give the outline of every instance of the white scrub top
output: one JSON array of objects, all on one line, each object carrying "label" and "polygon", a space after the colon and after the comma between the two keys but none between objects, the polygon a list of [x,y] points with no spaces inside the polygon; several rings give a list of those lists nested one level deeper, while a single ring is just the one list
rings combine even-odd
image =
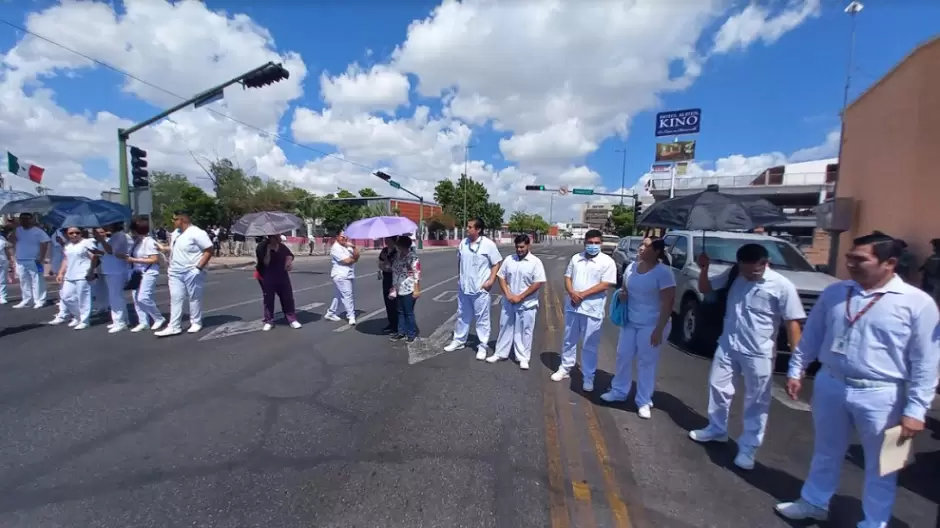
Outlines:
[{"label": "white scrub top", "polygon": [[458,246],[459,284],[460,292],[467,295],[475,295],[483,292],[483,284],[489,279],[492,267],[500,263],[503,259],[495,243],[490,239],[481,235],[472,243],[469,238],[463,239]]},{"label": "white scrub top", "polygon": [[[161,254],[160,253],[155,240],[149,236],[145,236],[132,247],[133,251],[133,257],[142,259]],[[160,269],[159,262],[151,264],[133,263],[134,270],[149,275],[158,275]]]},{"label": "white scrub top", "polygon": [[95,241],[91,239],[82,239],[75,243],[66,243],[63,247],[63,251],[66,262],[66,267],[64,279],[68,281],[75,281],[86,280],[91,264],[92,256],[90,251],[96,249],[97,245]]},{"label": "white scrub top", "polygon": [[[603,282],[613,287],[617,282],[616,272],[616,265],[613,259],[604,253],[600,253],[592,258],[587,257],[585,253],[581,252],[573,256],[568,265],[565,272],[565,278],[571,278],[572,286],[575,291],[585,291]],[[603,319],[605,315],[605,307],[607,291],[605,290],[584,298],[578,306],[574,306],[570,301],[566,302],[566,310],[594,318]]]},{"label": "white scrub top", "polygon": [[[129,267],[126,261],[118,258],[114,255],[122,254],[125,255],[129,253],[128,241],[127,236],[123,231],[119,231],[112,234],[107,240],[112,249],[112,254],[105,253],[101,258],[101,272],[107,275],[115,275],[126,274]],[[99,245],[99,249],[104,251],[104,248]]]},{"label": "white scrub top", "polygon": [[16,230],[15,258],[20,261],[34,261],[39,259],[40,255],[40,244],[50,242],[49,236],[41,229],[37,227],[32,227],[28,229],[17,227]]},{"label": "white scrub top", "polygon": [[330,253],[332,262],[331,274],[331,278],[351,279],[355,277],[355,264],[344,264],[343,261],[352,257],[354,253],[352,249],[338,242],[333,243]]},{"label": "white scrub top", "polygon": [[[522,293],[535,283],[544,283],[547,279],[542,261],[537,257],[529,253],[521,260],[515,253],[504,259],[498,272],[497,276],[505,280],[512,294],[517,295]],[[535,291],[516,305],[525,310],[538,308],[540,291]]]},{"label": "white scrub top", "polygon": [[644,274],[636,272],[637,264],[634,260],[626,269],[624,275],[624,282],[627,292],[627,302],[628,322],[636,326],[655,326],[661,314],[661,291],[676,286],[675,278],[671,268],[663,263],[658,263]]},{"label": "white scrub top", "polygon": [[168,271],[171,273],[187,273],[196,268],[202,257],[204,251],[213,247],[213,245],[207,233],[203,230],[195,226],[190,225],[185,231],[177,232],[172,239],[172,243],[170,261]]}]

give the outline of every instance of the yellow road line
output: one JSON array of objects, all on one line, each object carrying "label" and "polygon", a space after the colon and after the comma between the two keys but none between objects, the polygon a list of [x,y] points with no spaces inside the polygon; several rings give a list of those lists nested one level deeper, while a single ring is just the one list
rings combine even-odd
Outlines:
[{"label": "yellow road line", "polygon": [[[543,379],[541,385],[543,400],[543,412],[545,423],[545,440],[547,455],[547,464],[549,480],[549,499],[551,528],[570,528],[570,523],[566,497],[563,464],[561,458],[561,448],[558,429],[555,401],[550,385],[550,381]],[[545,322],[552,329],[551,319],[546,310],[541,310]]]}]

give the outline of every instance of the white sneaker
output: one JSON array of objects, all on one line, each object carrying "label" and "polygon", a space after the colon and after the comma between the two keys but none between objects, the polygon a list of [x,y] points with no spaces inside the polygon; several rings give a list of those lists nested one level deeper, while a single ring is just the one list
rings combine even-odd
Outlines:
[{"label": "white sneaker", "polygon": [[793,502],[786,502],[778,503],[774,508],[776,512],[785,518],[798,521],[809,520],[826,521],[828,518],[828,510],[810,504],[801,498]]},{"label": "white sneaker", "polygon": [[552,381],[559,382],[570,377],[569,372],[561,368],[560,367],[557,371],[552,374],[550,378]]},{"label": "white sneaker", "polygon": [[350,326],[354,326],[357,324],[355,318],[351,318],[349,320],[348,318],[348,323]]},{"label": "white sneaker", "polygon": [[29,305],[28,304],[27,302],[22,302],[21,300],[21,302],[13,306],[14,309],[19,309],[24,308]]},{"label": "white sneaker", "polygon": [[191,324],[189,328],[187,330],[188,333],[193,334],[200,332],[203,328],[201,324]]},{"label": "white sneaker", "polygon": [[151,330],[156,331],[163,327],[167,322],[167,320],[165,319],[161,319],[155,322],[154,322],[152,326],[151,325]]},{"label": "white sneaker", "polygon": [[105,327],[109,330],[114,328],[115,326],[115,324],[114,323],[110,323]]},{"label": "white sneaker", "polygon": [[728,435],[720,433],[708,428],[690,431],[688,436],[693,440],[700,443],[715,442],[723,443],[728,441]]},{"label": "white sneaker", "polygon": [[149,325],[145,324],[146,323],[141,323],[131,329],[130,332],[135,333],[137,333],[146,330],[150,328]]},{"label": "white sneaker", "polygon": [[606,402],[611,403],[623,402],[627,400],[627,396],[611,390],[601,395],[600,399]]},{"label": "white sneaker", "polygon": [[755,463],[755,459],[754,454],[750,452],[745,450],[738,451],[738,453],[733,462],[736,466],[742,469],[747,470],[753,470]]},{"label": "white sneaker", "polygon": [[43,303],[36,303],[38,304],[34,304],[33,308],[38,310],[44,308],[45,304]]},{"label": "white sneaker", "polygon": [[156,332],[153,334],[158,337],[164,337],[180,335],[183,331],[180,329],[168,327],[164,329]]},{"label": "white sneaker", "polygon": [[68,320],[65,318],[59,317],[57,316],[47,324],[52,325],[59,325],[66,322]]},{"label": "white sneaker", "polygon": [[486,362],[491,363],[495,363],[501,361],[509,359],[501,357],[494,353],[488,357],[485,358]]},{"label": "white sneaker", "polygon": [[651,405],[645,405],[638,408],[638,416],[643,419],[651,419]]},{"label": "white sneaker", "polygon": [[8,304],[8,300],[6,299],[0,299],[0,305],[3,305]]},{"label": "white sneaker", "polygon": [[446,352],[452,352],[465,347],[465,343],[461,343],[456,341],[452,341],[452,342],[445,346],[443,350]]},{"label": "white sneaker", "polygon": [[582,388],[583,392],[593,392],[594,390],[594,385],[593,380],[587,381],[589,380],[585,380],[584,382],[583,380]]},{"label": "white sneaker", "polygon": [[290,323],[290,327],[294,329],[298,329],[302,328],[302,324],[300,322],[295,320]]},{"label": "white sneaker", "polygon": [[475,356],[477,360],[481,360],[481,361],[486,359],[488,351],[486,347],[480,346],[477,350],[476,356]]},{"label": "white sneaker", "polygon": [[324,315],[324,319],[331,321],[337,322],[342,320],[337,315],[330,313],[328,313]]},{"label": "white sneaker", "polygon": [[273,325],[270,323],[265,323],[263,326],[262,331],[270,331],[272,328],[273,330]]},{"label": "white sneaker", "polygon": [[109,334],[113,334],[121,332],[127,329],[127,326],[123,324],[119,324],[110,328],[108,332]]},{"label": "white sneaker", "polygon": [[68,324],[67,326],[73,328],[79,325],[80,323],[81,322],[77,319],[72,319]]},{"label": "white sneaker", "polygon": [[529,362],[527,361],[520,361],[519,364],[520,369],[523,370],[529,370]]},{"label": "white sneaker", "polygon": [[89,326],[88,324],[84,323],[80,323],[74,326],[74,330],[83,330],[88,328]]}]

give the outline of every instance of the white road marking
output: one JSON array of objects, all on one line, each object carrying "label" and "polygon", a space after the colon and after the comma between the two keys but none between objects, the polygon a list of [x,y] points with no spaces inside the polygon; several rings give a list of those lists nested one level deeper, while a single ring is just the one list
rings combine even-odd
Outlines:
[{"label": "white road marking", "polygon": [[[357,323],[371,319],[385,312],[385,307],[383,307],[358,318],[357,316]],[[458,274],[449,278],[427,287],[423,287],[421,290],[422,294],[427,291],[432,290],[458,278]],[[333,332],[339,333],[347,331],[354,327],[347,324],[333,330]]]},{"label": "white road marking", "polygon": [[[261,297],[260,293],[255,297],[248,300],[219,307],[206,310],[203,310],[203,313],[213,313],[250,304],[261,302]],[[330,282],[303,288],[293,290],[294,294],[313,290],[328,286],[332,286],[334,282],[330,281]],[[355,276],[356,279],[368,277],[374,277],[374,272],[363,275]]]},{"label": "white road marking", "polygon": [[440,326],[427,338],[419,338],[412,342],[407,344],[409,359],[409,365],[413,365],[432,358],[443,353],[443,349],[452,339],[454,326],[457,316],[456,312]]},{"label": "white road marking", "polygon": [[811,405],[801,400],[794,401],[787,395],[785,389],[774,382],[771,391],[772,397],[785,406],[794,410],[806,412],[811,412]]},{"label": "white road marking", "polygon": [[[224,324],[214,329],[209,333],[199,339],[199,341],[204,341],[229,337],[254,332],[261,331],[264,325],[263,319],[248,321],[238,321]],[[325,304],[321,302],[315,302],[303,306],[297,307],[295,311],[310,311]],[[284,315],[281,311],[273,315],[276,321],[283,319]]]}]

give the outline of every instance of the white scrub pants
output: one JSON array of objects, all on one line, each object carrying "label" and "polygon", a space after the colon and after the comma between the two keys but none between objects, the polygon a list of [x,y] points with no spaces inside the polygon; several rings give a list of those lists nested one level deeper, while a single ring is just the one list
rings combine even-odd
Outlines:
[{"label": "white scrub pants", "polygon": [[189,303],[189,319],[191,325],[202,325],[202,314],[201,303],[205,279],[205,272],[195,268],[184,272],[169,272],[168,277],[168,283],[171,300],[171,307],[169,329],[182,330],[183,304],[187,299]]},{"label": "white scrub pants", "polygon": [[598,348],[600,340],[603,318],[596,318],[571,311],[565,311],[565,324],[560,369],[569,372],[574,368],[577,358],[577,348],[579,341],[583,341],[581,357],[583,379],[585,383],[593,383],[598,361]]},{"label": "white scrub pants", "polygon": [[504,299],[500,319],[500,326],[494,354],[502,358],[508,358],[513,347],[518,361],[530,362],[535,322],[537,313],[537,306],[525,310],[521,304],[512,304]]},{"label": "white scrub pants", "polygon": [[[652,404],[652,396],[655,389],[656,371],[658,364],[660,347],[651,346],[651,338],[656,325],[636,326],[629,323],[621,329],[617,347],[616,368],[615,375],[611,383],[611,390],[615,395],[624,398],[629,394],[633,380],[633,362],[636,358],[637,382],[637,388],[635,396],[635,402],[638,408]],[[671,332],[671,322],[667,322],[663,335],[663,342]]]},{"label": "white scrub pants", "polygon": [[488,347],[491,331],[491,323],[490,319],[491,303],[489,291],[483,291],[476,294],[466,294],[458,291],[457,302],[457,313],[453,341],[462,345],[467,342],[471,323],[475,319],[475,328],[480,347]]},{"label": "white scrub pants", "polygon": [[17,261],[16,268],[21,287],[21,302],[25,304],[32,303],[38,306],[44,305],[46,301],[46,288],[45,281],[35,262],[36,261]]},{"label": "white scrub pants", "polygon": [[341,303],[346,313],[346,317],[350,320],[355,320],[355,315],[354,296],[353,292],[354,286],[354,279],[350,278],[341,278],[337,277],[332,279],[334,286],[334,295],[327,314],[338,316],[338,312]]},{"label": "white scrub pants", "polygon": [[108,274],[104,274],[104,281],[106,286],[107,292],[108,303],[110,307],[111,318],[114,325],[126,325],[126,301],[124,295],[124,287],[127,282],[127,274],[123,272],[122,273]]},{"label": "white scrub pants", "polygon": [[53,250],[53,254],[51,258],[51,266],[52,276],[55,277],[59,273],[64,257],[63,251],[61,248],[57,250]]},{"label": "white scrub pants", "polygon": [[[85,280],[67,280],[62,282],[61,293],[61,303],[64,307],[67,314],[71,316],[81,324],[88,324],[91,312],[91,288],[89,283]],[[59,315],[63,315],[61,311]]]},{"label": "white scrub pants", "polygon": [[143,324],[148,325],[164,319],[154,299],[155,290],[159,274],[155,273],[144,273],[141,278],[140,285],[133,295],[133,301],[134,307],[138,320],[138,324]]},{"label": "white scrub pants", "polygon": [[885,430],[899,424],[905,403],[903,385],[886,382],[844,379],[823,367],[815,378],[812,408],[815,432],[814,452],[808,476],[800,495],[806,502],[827,510],[831,498],[838,488],[842,466],[854,429],[861,441],[865,463],[865,474],[862,504],[865,520],[857,525],[861,528],[884,528],[890,520],[895,498],[897,473],[879,477],[879,460]]},{"label": "white scrub pants", "polygon": [[92,298],[93,311],[100,311],[108,309],[108,292],[105,280],[104,275],[99,273],[97,278],[90,283],[92,294]]},{"label": "white scrub pants", "polygon": [[0,260],[0,300],[7,301],[7,291],[9,274],[8,273],[9,266],[9,262],[5,260]]},{"label": "white scrub pants", "polygon": [[767,357],[746,355],[734,350],[726,350],[719,345],[715,353],[710,372],[709,383],[710,389],[708,411],[710,430],[727,435],[729,410],[735,393],[734,374],[740,374],[744,379],[743,426],[741,435],[738,439],[739,448],[748,450],[752,454],[761,446],[765,431],[771,400],[773,357]]}]

